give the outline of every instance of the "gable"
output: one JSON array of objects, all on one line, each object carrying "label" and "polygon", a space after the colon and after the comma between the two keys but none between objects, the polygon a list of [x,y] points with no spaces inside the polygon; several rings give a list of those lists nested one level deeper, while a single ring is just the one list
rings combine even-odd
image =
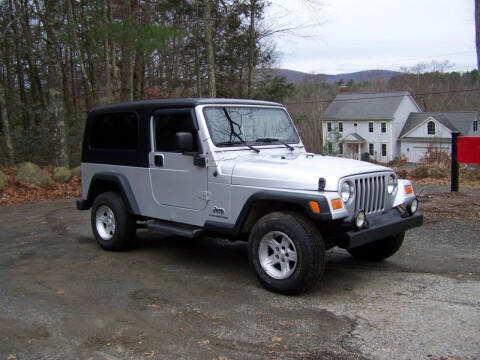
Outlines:
[{"label": "gable", "polygon": [[[437,119],[432,116],[429,116],[416,126],[400,137],[405,139],[408,138],[425,138],[429,139],[429,138],[433,139],[438,138],[451,138],[451,134],[454,130],[446,126],[441,122]],[[428,125],[431,121],[434,125],[435,133],[433,134],[428,134]]]}]

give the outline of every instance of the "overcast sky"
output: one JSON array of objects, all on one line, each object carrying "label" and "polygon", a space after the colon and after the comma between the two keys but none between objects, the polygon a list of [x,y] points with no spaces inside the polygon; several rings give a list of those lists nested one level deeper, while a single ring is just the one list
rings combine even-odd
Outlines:
[{"label": "overcast sky", "polygon": [[265,19],[266,23],[278,27],[300,26],[318,24],[296,32],[300,35],[309,35],[308,39],[295,36],[275,36],[276,47],[281,56],[277,67],[312,73],[321,73],[334,74],[373,69],[383,69],[398,70],[403,66],[409,67],[421,62],[441,61],[448,60],[454,65],[451,70],[463,71],[475,69],[476,65],[474,14],[474,0],[323,0],[322,6],[309,6],[305,0],[271,0],[272,4],[269,8]]}]

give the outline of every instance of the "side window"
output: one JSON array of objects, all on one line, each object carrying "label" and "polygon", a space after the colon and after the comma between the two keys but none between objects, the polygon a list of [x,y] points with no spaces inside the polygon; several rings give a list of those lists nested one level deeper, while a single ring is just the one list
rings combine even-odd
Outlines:
[{"label": "side window", "polygon": [[374,145],[375,144],[371,143],[369,145],[369,155],[372,156],[374,155]]},{"label": "side window", "polygon": [[383,143],[381,147],[381,155],[382,157],[386,157],[387,155],[387,144]]},{"label": "side window", "polygon": [[381,125],[381,131],[382,133],[386,133],[386,129],[387,125],[386,127],[386,122],[382,122]]},{"label": "side window", "polygon": [[372,133],[373,133],[374,129],[374,124],[373,122],[369,122],[368,126],[369,128],[369,132]]},{"label": "side window", "polygon": [[188,132],[192,134],[194,147],[194,151],[198,151],[198,147],[197,134],[191,116],[189,112],[180,112],[176,113],[170,113],[155,115],[153,120],[154,142],[155,151],[178,152],[178,150],[175,145],[176,132]]},{"label": "side window", "polygon": [[343,131],[343,122],[339,122],[338,125],[338,130],[341,134]]},{"label": "side window", "polygon": [[332,123],[331,122],[327,122],[327,131],[330,132],[332,131]]},{"label": "side window", "polygon": [[90,131],[90,147],[94,149],[132,150],[136,150],[138,147],[138,119],[135,113],[113,113],[101,115],[93,119],[92,127]]}]

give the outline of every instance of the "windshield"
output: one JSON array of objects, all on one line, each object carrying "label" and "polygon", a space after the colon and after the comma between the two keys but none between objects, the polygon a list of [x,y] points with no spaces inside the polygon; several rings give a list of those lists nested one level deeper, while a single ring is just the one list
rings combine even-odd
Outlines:
[{"label": "windshield", "polygon": [[248,107],[205,107],[204,113],[212,140],[216,146],[226,146],[246,144],[253,144],[290,143],[299,143],[298,136],[285,110],[272,108]]}]

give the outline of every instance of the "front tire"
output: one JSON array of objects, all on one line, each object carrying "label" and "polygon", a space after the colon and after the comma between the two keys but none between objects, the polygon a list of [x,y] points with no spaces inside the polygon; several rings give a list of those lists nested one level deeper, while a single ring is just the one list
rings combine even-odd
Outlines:
[{"label": "front tire", "polygon": [[402,233],[384,238],[364,245],[347,250],[355,259],[377,262],[381,261],[395,254],[399,250],[402,245],[404,238],[405,233],[403,231]]},{"label": "front tire", "polygon": [[325,266],[325,246],[320,233],[311,221],[303,215],[291,212],[275,212],[263,216],[254,226],[249,237],[248,246],[249,260],[258,279],[265,288],[274,292],[291,295],[301,293],[313,287],[317,281],[323,274]]},{"label": "front tire", "polygon": [[91,216],[91,224],[94,235],[99,245],[105,250],[118,251],[125,249],[134,237],[136,232],[135,219],[128,211],[124,201],[118,192],[107,192],[101,194],[96,198],[92,207]]}]

